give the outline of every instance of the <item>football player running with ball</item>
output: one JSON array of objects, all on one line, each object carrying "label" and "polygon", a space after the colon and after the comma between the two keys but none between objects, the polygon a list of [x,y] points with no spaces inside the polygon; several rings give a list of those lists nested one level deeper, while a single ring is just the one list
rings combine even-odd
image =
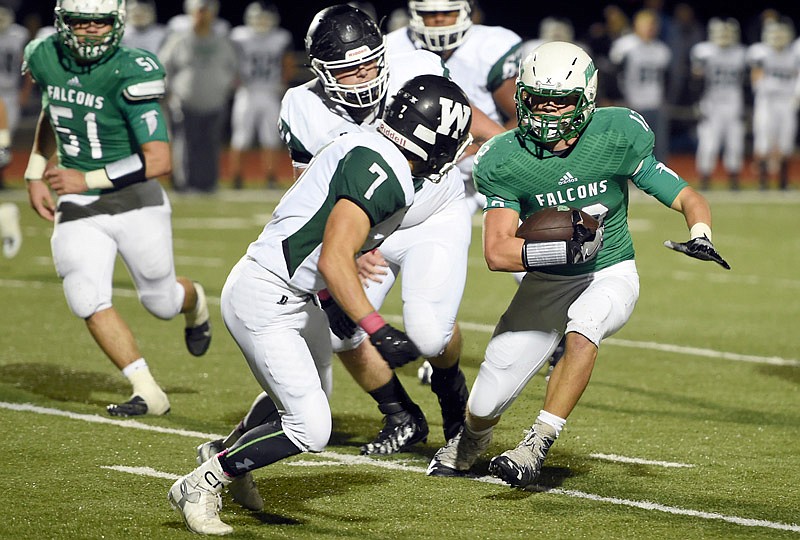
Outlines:
[{"label": "football player running with ball", "polygon": [[[185,341],[191,355],[204,355],[211,341],[207,303],[201,286],[183,277],[176,277],[172,250],[171,209],[167,196],[155,178],[170,172],[170,150],[166,126],[159,102],[165,91],[165,72],[153,53],[119,46],[125,23],[125,0],[58,0],[55,9],[56,33],[25,46],[23,72],[29,72],[42,91],[42,110],[25,176],[31,206],[44,219],[55,222],[51,245],[55,265],[71,312],[83,319],[97,344],[130,381],[134,391],[128,402],[107,407],[114,416],[161,415],[169,411],[169,399],[153,378],[130,329],[112,304],[112,278],[117,252],[121,255],[134,281],[141,302],[150,313],[165,321],[182,312],[186,317]],[[57,148],[58,167],[47,165]],[[50,189],[59,196],[55,206]]]},{"label": "football player running with ball", "polygon": [[217,502],[222,489],[254,470],[302,452],[321,452],[327,444],[333,423],[325,388],[330,385],[332,352],[327,317],[314,298],[325,287],[342,311],[369,335],[369,340],[390,366],[402,365],[417,358],[420,352],[407,335],[387,324],[370,303],[359,278],[356,255],[375,248],[398,228],[414,198],[416,186],[423,182],[437,183],[469,145],[471,110],[467,97],[456,84],[440,76],[422,75],[405,83],[385,110],[378,132],[345,133],[322,149],[277,206],[269,223],[228,276],[221,295],[222,318],[244,355],[256,379],[278,408],[274,420],[259,423],[240,437],[232,447],[210,456],[197,469],[173,483],[167,497],[194,533],[223,535],[233,530],[219,519]]},{"label": "football player running with ball", "polygon": [[[616,107],[594,109],[598,75],[593,61],[579,46],[564,42],[549,42],[535,49],[521,63],[517,84],[518,128],[489,140],[478,153],[474,172],[478,188],[488,199],[484,217],[484,255],[490,270],[513,272],[524,270],[528,272],[496,327],[470,395],[465,428],[436,453],[428,468],[429,475],[459,475],[467,471],[491,441],[493,427],[532,377],[545,363],[565,333],[565,353],[549,378],[543,407],[526,436],[516,447],[491,459],[489,472],[514,486],[525,488],[536,484],[545,458],[588,383],[601,341],[619,330],[630,317],[639,294],[639,282],[627,220],[628,181],[674,210],[683,214],[691,236],[686,243],[667,242],[666,246],[701,260],[710,260],[729,268],[711,244],[711,212],[706,199],[653,156],[654,134],[638,112]],[[520,220],[541,209],[558,205],[571,205],[597,218],[602,224],[594,235],[574,235],[577,241],[535,242],[515,237]]]}]

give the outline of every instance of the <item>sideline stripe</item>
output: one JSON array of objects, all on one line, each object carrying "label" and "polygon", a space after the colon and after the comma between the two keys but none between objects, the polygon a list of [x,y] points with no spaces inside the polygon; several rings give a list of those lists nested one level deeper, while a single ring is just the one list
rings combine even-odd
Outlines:
[{"label": "sideline stripe", "polygon": [[[719,520],[742,526],[759,527],[796,532],[800,532],[800,525],[745,518],[667,506],[647,501],[639,501],[608,497],[578,491],[559,488],[541,488],[541,492],[654,511],[699,518]],[[0,407],[11,410],[66,417],[72,419],[177,435],[206,439],[218,439],[221,435],[147,425],[135,420],[116,420],[93,415],[80,414],[27,404],[0,402]],[[400,462],[376,460],[365,456],[354,456],[329,452],[323,452],[317,455],[329,461],[321,463],[305,460],[286,463],[295,466],[313,464],[319,466],[338,463],[352,465],[366,465],[395,470],[425,474],[425,468],[416,466],[406,465]],[[176,480],[179,476],[146,467],[129,467],[116,465],[102,467],[108,469],[132,474]],[[506,486],[501,480],[491,477],[477,477],[472,480]]]},{"label": "sideline stripe", "polygon": [[[770,357],[740,354],[709,349],[651,342],[627,340],[615,338],[608,338],[603,341],[604,345],[653,350],[664,352],[751,363],[783,366],[800,367],[800,360],[772,356]],[[0,279],[0,287],[27,288],[35,288],[40,289],[46,286],[61,288],[61,283],[50,283],[31,281]],[[460,327],[467,330],[492,334],[494,330],[494,325],[478,323],[459,321]],[[128,288],[113,288],[113,294],[123,297],[136,298],[137,294],[135,290]],[[396,324],[402,323],[402,315],[382,315],[388,322]],[[220,302],[219,297],[207,295],[208,304],[219,306]]]}]

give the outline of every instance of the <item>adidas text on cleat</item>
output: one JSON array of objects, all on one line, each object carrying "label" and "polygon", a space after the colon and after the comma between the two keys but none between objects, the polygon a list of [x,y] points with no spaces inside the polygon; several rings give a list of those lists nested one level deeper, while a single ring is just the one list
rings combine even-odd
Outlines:
[{"label": "adidas text on cleat", "polygon": [[[255,483],[252,472],[248,472],[240,476],[234,477],[228,486],[228,490],[234,502],[249,510],[260,511],[264,509],[264,503],[262,498]],[[197,460],[198,464],[203,464],[207,460],[225,450],[222,440],[220,439],[201,444],[197,448]]]},{"label": "adidas text on cleat", "polygon": [[124,417],[148,415],[164,415],[170,411],[170,407],[167,395],[161,392],[161,395],[151,398],[150,403],[138,395],[134,395],[126,402],[119,404],[111,404],[107,406],[107,413],[112,416]]},{"label": "adidas text on cleat", "polygon": [[387,455],[402,452],[418,442],[426,442],[429,429],[421,409],[415,405],[407,410],[403,409],[384,416],[384,427],[373,441],[361,447],[359,452],[363,455]]},{"label": "adidas text on cleat", "polygon": [[477,437],[463,427],[455,436],[448,441],[446,445],[438,450],[432,459],[425,474],[432,476],[460,476],[466,474],[477,459],[488,447],[492,438],[492,430],[488,430],[485,434]]},{"label": "adidas text on cleat", "polygon": [[197,282],[193,282],[197,296],[196,306],[192,312],[186,314],[186,319],[187,325],[184,332],[185,341],[188,351],[194,356],[201,356],[205,354],[210,346],[211,338],[211,331],[206,296],[203,287]]},{"label": "adidas text on cleat", "polygon": [[524,439],[513,449],[504,452],[499,456],[493,457],[489,465],[489,473],[509,483],[513,487],[527,488],[535,484],[541,472],[542,466],[550,447],[556,439],[555,429],[547,424],[537,420]]}]

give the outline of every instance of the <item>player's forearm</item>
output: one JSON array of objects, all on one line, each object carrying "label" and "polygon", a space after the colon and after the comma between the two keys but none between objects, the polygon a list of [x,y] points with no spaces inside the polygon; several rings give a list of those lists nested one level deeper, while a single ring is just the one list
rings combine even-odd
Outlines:
[{"label": "player's forearm", "polygon": [[358,276],[355,260],[351,257],[342,256],[341,254],[328,252],[321,255],[319,262],[319,269],[327,285],[328,291],[347,315],[354,321],[359,321],[375,310],[366,296]]},{"label": "player's forearm", "polygon": [[32,152],[40,155],[48,159],[56,152],[56,141],[54,132],[48,121],[46,114],[42,111],[37,122],[32,148]]},{"label": "player's forearm", "polygon": [[172,173],[172,164],[170,146],[168,142],[158,141],[153,141],[143,144],[141,149],[145,164],[145,173],[147,178],[154,178],[166,175]]}]

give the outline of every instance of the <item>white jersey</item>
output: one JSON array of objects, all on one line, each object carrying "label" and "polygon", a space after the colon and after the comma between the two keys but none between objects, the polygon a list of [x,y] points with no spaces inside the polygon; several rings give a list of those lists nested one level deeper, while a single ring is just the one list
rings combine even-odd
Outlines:
[{"label": "white jersey", "polygon": [[142,28],[138,28],[131,25],[126,27],[121,43],[126,47],[144,49],[157,55],[167,36],[167,29],[165,25],[155,23]]},{"label": "white jersey", "polygon": [[621,67],[622,73],[620,85],[627,107],[637,110],[651,110],[660,108],[664,104],[665,82],[665,73],[669,66],[672,54],[668,46],[662,42],[657,40],[646,42],[634,34],[628,34],[619,38],[612,43],[609,53],[611,62]]},{"label": "white jersey", "polygon": [[326,287],[318,268],[323,236],[327,219],[336,202],[343,197],[352,200],[368,214],[373,226],[362,249],[367,251],[375,248],[398,227],[414,198],[414,185],[407,159],[396,145],[380,134],[372,132],[346,134],[337,138],[318,153],[301,176],[282,198],[258,239],[249,246],[246,254],[263,267],[279,277],[295,290],[306,293],[315,293]]},{"label": "white jersey", "polygon": [[746,47],[738,44],[727,47],[721,47],[712,42],[706,41],[694,45],[690,51],[690,59],[693,71],[702,75],[704,88],[702,102],[715,109],[728,108],[735,108],[740,112],[744,102],[744,83],[746,72]]},{"label": "white jersey", "polygon": [[282,84],[283,57],[293,44],[291,33],[285,29],[277,27],[266,33],[255,32],[251,27],[245,25],[234,27],[229,36],[237,47],[239,54],[240,79],[243,86],[256,86],[274,89],[279,88]]},{"label": "white jersey", "polygon": [[[520,60],[519,51],[522,41],[516,33],[501,27],[492,27],[480,25],[473,25],[462,42],[445,62],[450,74],[450,78],[460,86],[469,99],[472,105],[476,106],[493,120],[503,124],[502,114],[495,103],[492,93],[507,79],[516,77]],[[402,28],[387,34],[387,50],[391,53],[413,50],[418,48],[410,36],[407,28]]]},{"label": "white jersey", "polygon": [[16,24],[11,24],[4,32],[0,33],[0,93],[8,94],[18,91],[21,82],[20,67],[22,63],[22,58],[23,50],[28,41],[28,31],[20,25]]},{"label": "white jersey", "polygon": [[[291,88],[285,94],[281,105],[280,122],[283,139],[289,148],[295,166],[302,167],[318,152],[335,137],[345,133],[375,131],[382,111],[378,110],[360,123],[353,120],[344,108],[328,99],[317,78],[305,84]],[[457,170],[453,169],[437,184],[425,181],[415,197],[414,203],[401,227],[406,228],[420,223],[453,200],[463,198],[463,183]],[[398,53],[387,53],[386,60],[389,71],[387,99],[391,98],[405,82],[416,76],[426,74],[445,75],[446,71],[438,56],[427,51],[412,50]]]},{"label": "white jersey", "polygon": [[751,67],[762,70],[763,74],[760,80],[756,82],[753,89],[756,99],[762,99],[777,100],[787,102],[793,98],[797,89],[798,74],[800,74],[800,56],[790,46],[778,51],[764,43],[755,43],[747,49],[747,60]]}]

